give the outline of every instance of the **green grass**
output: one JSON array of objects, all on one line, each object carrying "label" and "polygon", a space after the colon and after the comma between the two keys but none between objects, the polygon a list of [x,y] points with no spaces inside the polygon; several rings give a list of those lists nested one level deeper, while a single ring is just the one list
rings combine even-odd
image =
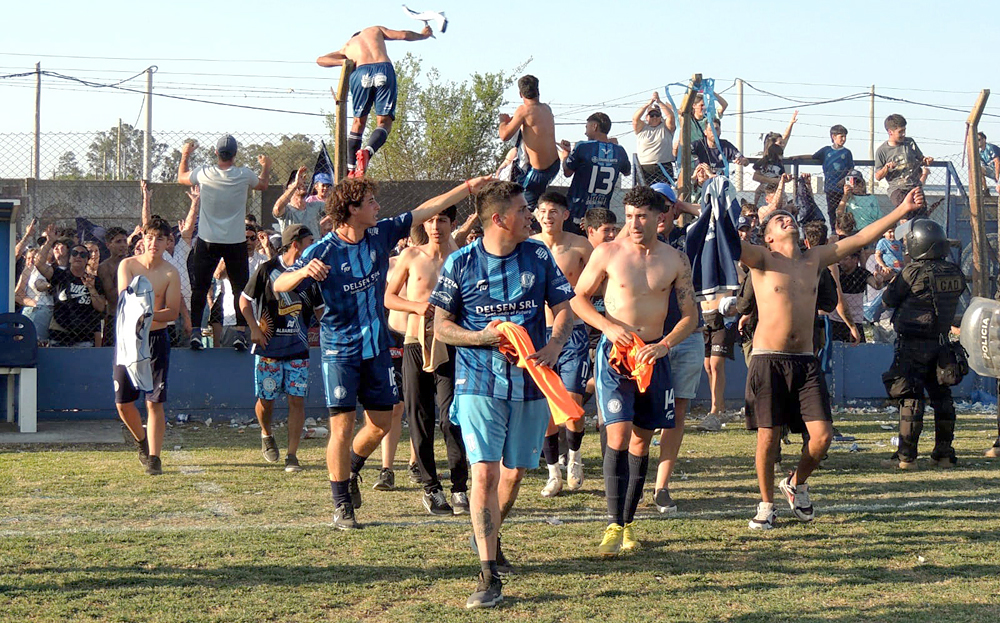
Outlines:
[{"label": "green grass", "polygon": [[[364,506],[357,512],[366,529],[344,534],[328,527],[332,509],[323,458],[323,440],[305,440],[299,454],[306,471],[292,475],[262,461],[256,431],[192,424],[168,430],[162,477],[148,478],[126,447],[5,447],[0,452],[0,620],[5,621],[536,621],[819,621],[992,622],[1000,619],[1000,491],[996,481],[1000,463],[981,458],[996,432],[994,421],[985,415],[960,414],[956,443],[961,467],[948,471],[929,469],[903,473],[881,469],[892,431],[882,430],[872,414],[839,414],[839,429],[858,436],[859,453],[836,447],[811,481],[817,520],[801,525],[779,504],[779,528],[766,534],[748,532],[746,522],[758,501],[752,463],[753,437],[734,424],[721,434],[688,433],[672,491],[682,513],[665,520],[649,506],[640,507],[641,552],[609,561],[595,554],[605,523],[597,436],[589,433],[584,443],[587,479],[583,491],[548,500],[539,497],[545,470],[530,472],[511,518],[503,530],[505,551],[519,571],[506,583],[504,606],[488,613],[463,610],[479,567],[468,546],[468,518],[431,518],[421,508],[418,488],[409,483],[404,469],[406,437],[397,462],[397,492],[374,492],[375,467],[365,469]],[[933,425],[928,423],[923,449],[932,444]],[[646,489],[649,500],[654,474],[652,466]],[[784,447],[788,462],[798,445]]]}]

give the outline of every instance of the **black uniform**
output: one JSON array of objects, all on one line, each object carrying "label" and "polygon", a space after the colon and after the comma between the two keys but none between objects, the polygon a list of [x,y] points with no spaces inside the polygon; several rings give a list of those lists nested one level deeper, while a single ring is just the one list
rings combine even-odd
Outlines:
[{"label": "black uniform", "polygon": [[882,376],[889,396],[900,400],[899,448],[893,459],[909,462],[916,461],[917,443],[922,430],[926,391],[935,412],[935,447],[931,455],[934,460],[946,459],[954,462],[955,452],[952,446],[956,418],[950,388],[939,384],[936,376],[937,358],[946,341],[967,282],[958,265],[942,259],[913,260],[886,288],[882,301],[889,308],[895,308],[891,321],[898,335],[892,367]]}]

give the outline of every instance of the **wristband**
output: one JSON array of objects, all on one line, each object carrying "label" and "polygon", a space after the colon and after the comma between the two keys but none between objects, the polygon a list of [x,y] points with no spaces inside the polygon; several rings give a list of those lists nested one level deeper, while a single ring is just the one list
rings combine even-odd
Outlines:
[{"label": "wristband", "polygon": [[464,182],[467,190],[470,196],[473,194],[471,187],[471,186],[468,180],[467,180]]}]

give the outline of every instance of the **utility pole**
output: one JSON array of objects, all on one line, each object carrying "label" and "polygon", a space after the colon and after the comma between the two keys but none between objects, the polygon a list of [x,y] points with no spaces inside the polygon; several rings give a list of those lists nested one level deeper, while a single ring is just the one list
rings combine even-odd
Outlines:
[{"label": "utility pole", "polygon": [[40,113],[41,91],[41,76],[40,63],[36,63],[36,82],[35,105],[34,130],[33,156],[32,177],[37,181],[40,176]]},{"label": "utility pole", "polygon": [[152,131],[152,82],[153,66],[146,69],[147,79],[145,101],[145,129],[143,143],[143,170],[142,179],[148,181],[151,179],[151,153],[152,139],[151,135]]},{"label": "utility pole", "polygon": [[678,180],[679,186],[677,190],[679,199],[686,202],[690,199],[692,187],[691,136],[691,125],[694,121],[691,112],[698,89],[701,85],[702,75],[699,73],[692,76],[686,93],[683,99],[678,113],[680,117],[682,130],[680,143],[681,165]]},{"label": "utility pole", "polygon": [[[875,156],[875,85],[871,85],[870,89],[869,104],[869,152],[868,159],[874,161]],[[875,191],[875,176],[874,178],[875,167],[873,163],[870,172],[871,186],[869,190],[873,195]]]},{"label": "utility pole", "polygon": [[[744,84],[742,79],[737,78],[736,82],[737,94],[736,110],[737,132],[737,148],[740,153],[744,153],[744,125],[743,104]],[[737,164],[737,170],[736,188],[739,192],[744,190],[744,168],[742,164]]]},{"label": "utility pole", "polygon": [[969,186],[970,222],[972,230],[972,257],[973,261],[972,292],[974,296],[988,297],[990,295],[987,253],[988,242],[986,238],[985,217],[983,202],[983,177],[978,147],[978,124],[990,93],[989,89],[983,89],[980,94],[967,120],[967,156],[969,164]]},{"label": "utility pole", "polygon": [[355,70],[355,63],[348,58],[343,64],[337,90],[333,93],[336,105],[334,136],[334,183],[337,183],[346,177],[348,156],[347,140],[348,130],[346,126],[347,116],[346,104],[348,95],[350,75]]},{"label": "utility pole", "polygon": [[116,162],[115,167],[114,179],[117,180],[121,179],[122,163],[122,148],[121,144],[122,124],[121,118],[119,118],[117,130],[116,152],[115,157]]}]

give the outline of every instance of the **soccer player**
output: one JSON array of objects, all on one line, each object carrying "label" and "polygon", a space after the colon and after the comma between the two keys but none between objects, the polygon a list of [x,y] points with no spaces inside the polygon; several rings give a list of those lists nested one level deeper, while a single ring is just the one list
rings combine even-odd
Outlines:
[{"label": "soccer player", "polygon": [[605,113],[599,112],[588,117],[585,132],[587,140],[576,144],[572,149],[568,141],[562,140],[558,147],[564,175],[572,178],[568,194],[570,219],[564,228],[572,233],[582,234],[581,221],[588,210],[594,208],[608,208],[619,174],[631,175],[631,167],[629,159],[623,147],[610,141],[608,137],[611,127],[611,120]]},{"label": "soccer player", "polygon": [[[414,224],[420,224],[472,194],[490,178],[475,178],[396,217],[378,220],[379,204],[375,198],[376,183],[366,178],[345,179],[337,185],[328,201],[327,211],[336,229],[304,252],[292,271],[283,274],[274,281],[274,292],[305,291],[313,282],[319,282],[325,306],[321,322],[322,373],[329,415],[330,436],[326,456],[335,508],[333,522],[336,529],[357,529],[355,510],[362,502],[359,484],[361,468],[389,429],[397,392],[390,355],[384,300],[390,250],[403,238]],[[358,401],[365,407],[365,424],[351,441]]]},{"label": "soccer player", "polygon": [[[134,403],[139,398],[140,392],[128,376],[125,365],[116,363],[113,374],[116,406],[120,417],[132,434],[137,443],[139,458],[149,475],[162,475],[161,451],[166,424],[163,406],[167,397],[167,380],[169,364],[170,340],[165,326],[178,318],[180,306],[180,278],[175,268],[163,259],[167,237],[172,235],[170,226],[163,219],[154,219],[143,227],[143,251],[141,255],[123,259],[119,264],[117,273],[118,295],[129,287],[134,277],[141,275],[148,279],[154,291],[154,307],[149,336],[153,390],[145,395],[147,410],[147,428],[144,430],[139,412]],[[117,335],[117,340],[136,339],[134,335]]]},{"label": "soccer player", "polygon": [[[429,300],[446,257],[459,249],[451,233],[458,213],[456,207],[452,206],[422,224],[429,240],[423,245],[408,247],[398,257],[387,287],[385,302],[386,308],[407,313],[403,352],[402,391],[409,430],[415,452],[420,482],[424,489],[422,501],[424,507],[432,516],[468,513],[468,464],[460,428],[450,421],[449,414],[454,393],[454,348],[448,347],[447,359],[430,372],[425,371],[424,350],[420,339],[430,348],[432,336],[426,335],[425,327],[432,328],[434,309]],[[452,484],[450,502],[445,496],[437,474],[434,452],[435,401],[446,449]]]},{"label": "soccer player", "polygon": [[279,254],[260,265],[252,276],[240,298],[239,307],[251,330],[252,351],[255,356],[255,414],[260,425],[263,457],[270,463],[277,462],[280,457],[271,426],[274,402],[282,392],[288,397],[288,446],[285,461],[285,472],[301,472],[297,456],[305,415],[305,399],[308,393],[309,351],[307,332],[312,316],[322,310],[324,303],[317,284],[313,283],[306,292],[274,292],[273,285],[275,279],[289,269],[314,240],[312,232],[303,224],[291,224],[282,231]]},{"label": "soccer player", "polygon": [[[372,26],[355,33],[340,50],[319,57],[316,63],[323,67],[341,66],[345,60],[351,59],[356,66],[349,79],[351,98],[353,105],[353,121],[348,137],[348,177],[363,176],[370,160],[387,139],[392,127],[397,99],[396,75],[385,45],[385,40],[406,41],[419,41],[433,36],[430,27],[426,25],[420,33],[404,30],[394,30],[379,26]],[[376,112],[377,126],[370,134],[367,144],[362,148],[363,133],[373,104]]]},{"label": "soccer player", "polygon": [[[563,227],[569,216],[566,198],[555,192],[547,192],[539,198],[535,216],[543,231],[531,238],[543,242],[569,283],[574,287],[594,248],[585,237],[564,231]],[[582,406],[584,402],[587,384],[591,375],[591,364],[589,356],[589,339],[587,325],[581,321],[576,321],[569,339],[560,354],[556,370],[571,397]],[[583,486],[583,463],[580,449],[585,430],[585,423],[582,418],[578,420],[568,420],[565,425],[568,439],[567,484],[570,490],[577,491]],[[554,497],[561,492],[563,485],[559,462],[559,428],[550,420],[544,441],[543,452],[548,471],[547,483],[540,494],[544,497]],[[547,334],[551,331],[552,319],[551,309],[546,309]]]},{"label": "soccer player", "polygon": [[[674,396],[668,354],[671,347],[683,341],[695,328],[697,320],[690,265],[685,255],[656,237],[666,213],[665,197],[648,187],[635,187],[624,196],[627,235],[596,247],[578,282],[572,302],[573,310],[586,322],[604,332],[596,354],[595,376],[598,402],[603,414],[608,444],[604,459],[604,479],[610,521],[598,551],[604,557],[639,548],[634,533],[633,518],[641,497],[648,465],[650,440],[655,429],[674,427]],[[625,352],[635,347],[633,333],[645,343],[635,354],[636,364],[652,366],[649,386],[641,393],[632,377],[609,364],[612,348]],[[665,323],[669,309],[670,293],[675,290],[682,317],[665,336]],[[606,280],[605,314],[600,314],[590,299]]]},{"label": "soccer player", "polygon": [[762,500],[749,524],[749,529],[772,529],[775,521],[773,498],[774,479],[773,468],[783,425],[798,433],[806,431],[809,438],[797,467],[779,486],[795,516],[802,521],[812,521],[814,514],[806,480],[818,465],[828,449],[832,436],[832,415],[825,379],[813,350],[813,321],[816,311],[818,284],[824,268],[876,241],[885,230],[924,205],[923,195],[919,187],[910,191],[894,211],[858,232],[833,243],[799,250],[799,230],[793,215],[783,210],[772,211],[760,225],[765,246],[753,245],[743,239],[740,261],[750,269],[758,311],[758,323],[753,336],[753,354],[747,370],[746,405],[747,429],[757,430],[756,469]]},{"label": "soccer player", "polygon": [[535,209],[540,196],[545,192],[548,185],[559,173],[559,157],[555,141],[554,117],[550,107],[539,102],[538,79],[530,74],[519,78],[518,87],[523,103],[518,107],[512,117],[506,114],[500,114],[499,137],[504,141],[511,140],[520,129],[522,133],[524,148],[528,156],[529,168],[515,181],[524,187],[524,193],[530,209]]},{"label": "soccer player", "polygon": [[[500,549],[499,528],[513,507],[525,469],[538,465],[539,451],[550,415],[546,401],[527,371],[509,362],[497,347],[501,338],[496,326],[505,320],[522,326],[537,349],[530,358],[544,367],[555,368],[561,351],[572,330],[573,316],[568,304],[572,289],[543,243],[529,240],[532,219],[520,184],[492,180],[478,195],[478,213],[483,226],[483,237],[447,257],[430,301],[435,307],[435,333],[437,338],[456,347],[455,395],[450,417],[461,427],[472,469],[471,511],[475,543],[481,564],[479,583],[465,605],[469,608],[496,606],[502,599],[501,570],[509,567]],[[546,341],[544,307],[547,303],[554,315],[551,338]]]}]

